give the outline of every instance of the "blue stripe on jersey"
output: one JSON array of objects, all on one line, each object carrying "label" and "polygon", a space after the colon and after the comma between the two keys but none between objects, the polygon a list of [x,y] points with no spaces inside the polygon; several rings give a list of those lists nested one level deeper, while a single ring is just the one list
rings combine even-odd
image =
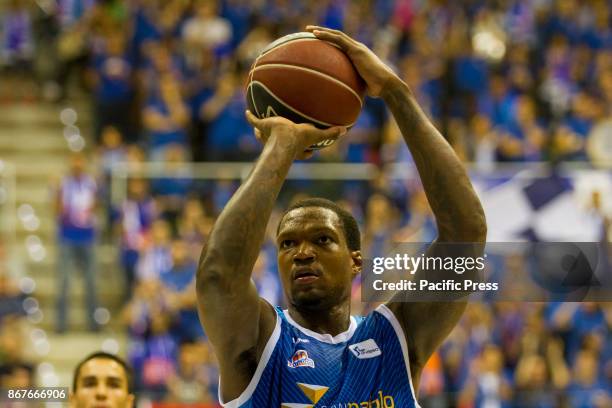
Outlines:
[{"label": "blue stripe on jersey", "polygon": [[401,326],[389,308],[383,305],[366,317],[357,318],[351,317],[351,325],[347,331],[336,336],[318,334],[300,326],[286,312],[276,308],[277,320],[275,329],[264,350],[252,381],[239,398],[222,405],[229,408],[243,407],[266,408],[350,408],[372,407],[383,408],[399,407],[418,408],[410,376],[407,344]]}]

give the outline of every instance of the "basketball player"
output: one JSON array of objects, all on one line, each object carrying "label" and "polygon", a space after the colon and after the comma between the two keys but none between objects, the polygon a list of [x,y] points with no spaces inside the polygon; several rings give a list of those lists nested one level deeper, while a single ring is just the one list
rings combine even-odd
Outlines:
[{"label": "basketball player", "polygon": [[71,408],[130,408],[134,407],[133,381],[132,370],[125,361],[115,355],[103,352],[97,352],[88,356],[77,365],[74,374],[72,392],[69,399]]},{"label": "basketball player", "polygon": [[[364,318],[350,317],[351,282],[362,268],[359,231],[354,217],[329,200],[311,199],[296,204],[287,210],[279,223],[277,236],[279,273],[289,305],[288,310],[278,310],[259,297],[250,276],[264,239],[264,233],[278,194],[294,160],[310,156],[305,150],[314,143],[341,136],[346,130],[342,128],[320,130],[279,117],[260,119],[246,113],[264,147],[250,174],[220,215],[203,250],[197,277],[197,293],[201,320],[217,355],[220,367],[220,401],[227,407],[283,407],[356,408],[418,407],[416,392],[424,364],[458,321],[466,306],[465,302],[387,302]],[[414,158],[438,227],[438,242],[484,242],[487,233],[484,213],[463,166],[449,145],[419,107],[410,89],[368,48],[339,31],[309,25],[308,30],[320,39],[334,43],[345,51],[366,83],[369,96],[382,98],[390,109]],[[429,255],[436,255],[436,243],[429,250]]]}]

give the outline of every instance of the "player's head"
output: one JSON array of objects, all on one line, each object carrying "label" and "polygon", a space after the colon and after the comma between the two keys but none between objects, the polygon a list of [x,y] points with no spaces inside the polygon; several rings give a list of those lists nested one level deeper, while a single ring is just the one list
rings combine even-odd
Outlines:
[{"label": "player's head", "polygon": [[82,152],[73,152],[70,157],[70,171],[74,176],[79,176],[85,172],[87,165],[87,160],[85,156]]},{"label": "player's head", "polygon": [[301,200],[288,208],[281,218],[277,231],[278,259],[279,270],[286,296],[291,304],[298,308],[316,310],[323,310],[350,300],[351,284],[354,277],[361,271],[360,232],[356,221],[350,213],[331,201],[319,198]]},{"label": "player's head", "polygon": [[70,407],[75,408],[133,408],[134,400],[132,378],[132,370],[126,362],[117,356],[103,352],[97,352],[88,356],[77,365],[74,372],[72,392],[70,396]]}]

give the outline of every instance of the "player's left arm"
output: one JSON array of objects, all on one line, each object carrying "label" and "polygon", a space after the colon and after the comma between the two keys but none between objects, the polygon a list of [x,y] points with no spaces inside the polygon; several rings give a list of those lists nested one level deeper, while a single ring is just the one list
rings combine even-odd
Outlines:
[{"label": "player's left arm", "polygon": [[[419,106],[409,87],[399,79],[388,81],[380,94],[390,109],[414,158],[426,195],[435,217],[439,236],[426,252],[427,257],[466,256],[474,258],[481,256],[486,238],[486,222],[483,209],[463,165],[449,144],[433,125]],[[388,305],[402,325],[407,339],[413,381],[416,387],[422,368],[435,350],[458,322],[466,307],[466,294],[459,298],[457,293],[446,294],[447,298],[458,297],[454,300],[417,302],[400,299],[406,293],[398,293]],[[474,277],[474,271],[460,275],[451,271],[416,271],[416,278],[440,281],[446,279],[461,280]],[[455,253],[451,253],[447,243],[465,243]]]},{"label": "player's left arm", "polygon": [[[367,47],[339,31],[308,25],[307,29],[320,39],[334,43],[345,51],[366,83],[369,96],[382,97],[392,113],[411,152],[423,184],[426,195],[436,219],[439,234],[436,241],[428,250],[427,256],[444,255],[445,249],[441,243],[484,243],[486,236],[486,224],[484,212],[464,167],[452,148],[421,109],[409,87]],[[402,325],[408,344],[412,377],[416,388],[423,367],[433,352],[455,326],[466,307],[466,301],[432,302],[402,302],[395,296],[388,305]],[[468,246],[471,256],[478,256],[482,246]],[[449,278],[460,276],[451,271]],[[417,276],[424,272],[419,271]]]}]

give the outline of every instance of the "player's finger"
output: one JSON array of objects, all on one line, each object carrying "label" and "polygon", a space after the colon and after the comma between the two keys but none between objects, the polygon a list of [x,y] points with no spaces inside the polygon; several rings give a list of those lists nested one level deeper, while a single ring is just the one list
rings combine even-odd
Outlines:
[{"label": "player's finger", "polygon": [[253,127],[258,128],[260,127],[260,119],[256,118],[248,109],[245,113],[246,118],[247,120]]},{"label": "player's finger", "polygon": [[348,51],[352,44],[345,38],[340,35],[328,32],[314,30],[313,33],[317,38],[321,40],[330,42],[340,47],[344,51]]},{"label": "player's finger", "polygon": [[322,133],[322,140],[329,139],[333,139],[335,140],[340,137],[347,133],[347,128],[342,126],[337,126],[324,130]]},{"label": "player's finger", "polygon": [[315,30],[319,31],[326,32],[338,35],[342,35],[344,34],[342,31],[334,29],[329,29],[331,28],[315,25],[307,25],[306,28],[307,31],[311,31],[311,32]]},{"label": "player's finger", "polygon": [[[330,42],[337,45],[346,52],[349,48],[353,45],[348,37],[342,33],[335,33],[331,31],[323,30],[316,28],[312,28],[312,33],[319,39]],[[312,25],[308,27],[313,27]]]}]

